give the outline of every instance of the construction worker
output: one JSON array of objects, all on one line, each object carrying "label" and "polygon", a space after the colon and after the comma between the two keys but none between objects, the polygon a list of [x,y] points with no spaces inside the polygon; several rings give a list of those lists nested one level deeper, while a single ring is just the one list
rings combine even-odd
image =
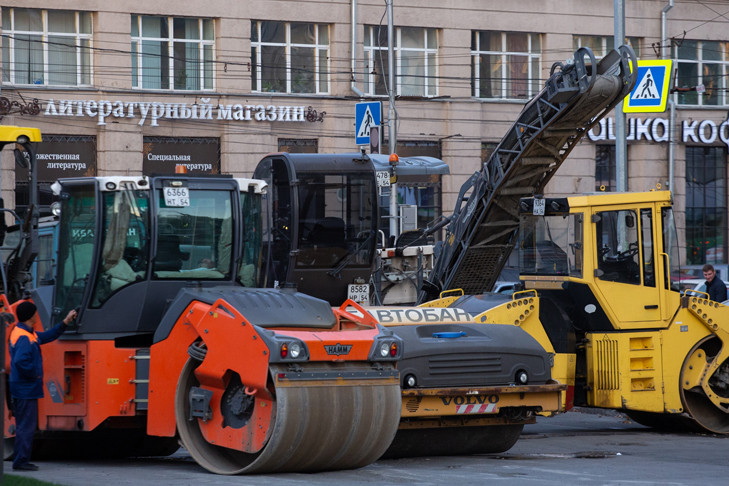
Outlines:
[{"label": "construction worker", "polygon": [[76,310],[71,310],[62,322],[45,332],[36,332],[33,327],[39,320],[36,307],[31,301],[23,301],[16,308],[18,323],[13,329],[10,335],[9,344],[11,363],[9,386],[12,399],[12,411],[16,421],[15,450],[12,470],[29,471],[38,470],[38,466],[29,462],[31,454],[33,437],[37,427],[38,417],[38,399],[43,397],[43,366],[40,345],[53,341],[63,333],[70,322],[77,318]]},{"label": "construction worker", "polygon": [[717,302],[724,302],[727,298],[727,289],[725,284],[721,279],[716,276],[716,272],[712,264],[705,264],[702,269],[704,278],[706,279],[705,285],[706,287],[706,291],[709,295],[710,299]]}]

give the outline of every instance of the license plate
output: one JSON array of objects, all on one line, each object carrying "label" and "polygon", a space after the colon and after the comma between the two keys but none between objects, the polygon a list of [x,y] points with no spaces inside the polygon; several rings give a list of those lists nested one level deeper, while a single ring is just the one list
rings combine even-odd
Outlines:
[{"label": "license plate", "polygon": [[376,174],[377,186],[380,187],[388,187],[391,185],[390,174],[388,171],[377,171]]},{"label": "license plate", "polygon": [[348,284],[348,298],[360,304],[369,304],[370,285],[366,284]]},{"label": "license plate", "polygon": [[545,199],[540,198],[536,198],[532,201],[534,202],[533,207],[533,215],[541,216],[545,215],[545,203],[546,203]]},{"label": "license plate", "polygon": [[163,191],[164,192],[165,204],[168,207],[186,207],[190,206],[189,192],[187,187],[165,187]]}]

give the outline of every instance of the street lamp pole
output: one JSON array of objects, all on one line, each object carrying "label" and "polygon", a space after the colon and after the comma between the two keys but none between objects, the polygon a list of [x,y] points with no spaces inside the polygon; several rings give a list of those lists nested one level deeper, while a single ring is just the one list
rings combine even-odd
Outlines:
[{"label": "street lamp pole", "polygon": [[[623,109],[623,100],[615,108],[615,129],[616,183],[618,192],[624,192],[628,190],[627,155],[627,149],[626,118]],[[625,0],[614,0],[614,45],[617,47],[625,43]]]},{"label": "street lamp pole", "polygon": [[[397,145],[397,114],[395,108],[395,97],[396,93],[395,74],[394,37],[393,14],[393,0],[386,0],[387,4],[388,34],[388,74],[389,98],[388,125],[389,151],[391,155],[396,153]],[[398,232],[397,223],[398,212],[397,199],[397,184],[395,179],[390,188],[390,237],[397,236]],[[393,163],[393,176],[396,170]]]}]

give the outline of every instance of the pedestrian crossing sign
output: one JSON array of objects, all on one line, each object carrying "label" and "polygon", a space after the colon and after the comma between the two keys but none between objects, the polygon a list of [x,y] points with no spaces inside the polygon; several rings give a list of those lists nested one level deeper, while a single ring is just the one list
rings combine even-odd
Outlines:
[{"label": "pedestrian crossing sign", "polygon": [[355,104],[355,130],[356,128],[355,141],[356,145],[370,145],[370,129],[374,126],[380,126],[381,114],[381,102],[363,102]]},{"label": "pedestrian crossing sign", "polygon": [[638,66],[637,81],[631,93],[624,99],[623,108],[623,112],[630,113],[661,112],[665,111],[669,93],[672,64],[672,60],[638,60]]}]

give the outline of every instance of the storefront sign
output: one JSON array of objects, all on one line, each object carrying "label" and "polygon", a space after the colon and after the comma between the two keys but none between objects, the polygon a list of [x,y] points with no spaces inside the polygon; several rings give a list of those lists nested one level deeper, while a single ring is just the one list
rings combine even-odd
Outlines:
[{"label": "storefront sign", "polygon": [[44,115],[49,116],[78,117],[89,117],[97,119],[97,125],[105,126],[108,118],[140,119],[138,123],[141,127],[149,119],[149,126],[158,126],[158,120],[219,120],[249,122],[305,122],[322,121],[325,112],[317,113],[312,107],[253,104],[218,104],[217,107],[210,103],[210,98],[202,98],[200,104],[160,102],[138,102],[97,100],[49,100],[45,108]]},{"label": "storefront sign", "polygon": [[[36,157],[38,165],[38,180],[52,182],[60,178],[91,176],[96,175],[96,146],[95,137],[87,136],[65,136],[43,135],[43,142],[36,144]],[[18,166],[16,170],[16,181],[28,181],[28,170]]]},{"label": "storefront sign", "polygon": [[218,138],[191,138],[169,137],[144,137],[143,146],[143,175],[168,174],[174,174],[177,166],[184,166],[188,174],[220,174],[220,142]]},{"label": "storefront sign", "polygon": [[[681,140],[685,143],[713,145],[720,141],[729,147],[729,120],[718,123],[712,120],[682,120],[681,125]],[[669,120],[664,118],[629,118],[627,122],[628,129],[627,140],[632,141],[669,142]],[[615,140],[614,125],[614,118],[604,118],[588,132],[588,138],[593,141]]]}]

